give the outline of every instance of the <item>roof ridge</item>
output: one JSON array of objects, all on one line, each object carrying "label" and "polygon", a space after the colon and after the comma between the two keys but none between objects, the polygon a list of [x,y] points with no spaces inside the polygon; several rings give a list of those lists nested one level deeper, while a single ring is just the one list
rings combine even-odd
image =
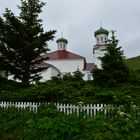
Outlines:
[{"label": "roof ridge", "polygon": [[76,59],[81,58],[85,59],[86,58],[78,54],[65,50],[56,50],[58,51],[54,51],[49,53],[44,54],[45,58],[47,56],[51,59]]}]

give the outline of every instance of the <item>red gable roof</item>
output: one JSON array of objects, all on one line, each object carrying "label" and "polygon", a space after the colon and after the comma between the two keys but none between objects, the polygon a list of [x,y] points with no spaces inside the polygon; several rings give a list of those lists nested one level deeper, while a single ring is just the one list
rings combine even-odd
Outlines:
[{"label": "red gable roof", "polygon": [[92,70],[97,68],[97,66],[93,63],[86,63],[85,65],[85,69],[83,70]]},{"label": "red gable roof", "polygon": [[43,58],[56,59],[79,59],[83,58],[86,59],[84,57],[73,53],[69,52],[65,50],[58,50],[60,51],[56,51],[49,53],[45,54],[42,56]]}]

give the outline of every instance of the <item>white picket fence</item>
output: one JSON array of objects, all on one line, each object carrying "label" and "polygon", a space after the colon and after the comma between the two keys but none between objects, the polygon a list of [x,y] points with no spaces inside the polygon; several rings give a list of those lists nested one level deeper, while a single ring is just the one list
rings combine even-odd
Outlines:
[{"label": "white picket fence", "polygon": [[38,108],[41,104],[40,103],[32,102],[11,102],[1,101],[0,104],[0,108],[4,108],[5,109],[14,107],[20,109],[30,108],[29,109],[29,110],[36,113]]},{"label": "white picket fence", "polygon": [[[106,106],[106,104],[88,104],[84,105],[80,104],[77,105],[64,103],[53,103],[57,108],[59,110],[62,112],[63,112],[68,115],[68,114],[73,113],[77,113],[78,116],[79,114],[79,113],[83,111],[87,113],[87,114],[92,116],[97,114],[98,111],[104,111],[105,115],[107,111]],[[9,102],[1,101],[0,104],[0,108],[4,108],[5,109],[13,107],[20,109],[23,108],[21,109],[29,108],[30,111],[37,113],[38,109],[39,106],[43,105],[46,106],[51,104],[46,102],[45,103],[29,102]]]}]

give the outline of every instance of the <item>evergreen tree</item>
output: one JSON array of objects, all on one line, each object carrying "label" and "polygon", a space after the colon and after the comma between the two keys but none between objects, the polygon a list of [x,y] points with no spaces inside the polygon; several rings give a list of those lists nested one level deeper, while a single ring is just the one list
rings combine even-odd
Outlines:
[{"label": "evergreen tree", "polygon": [[23,83],[27,85],[31,82],[40,80],[40,74],[44,69],[45,68],[35,67],[35,65],[43,61],[43,59],[35,59],[40,56],[41,56],[41,54],[46,52],[48,50],[47,47],[47,42],[55,37],[54,36],[55,30],[51,31],[45,32],[44,31],[41,24],[42,20],[40,18],[39,20],[39,15],[42,11],[42,7],[46,4],[40,1],[42,0],[21,0],[21,6],[17,6],[21,11],[18,17],[14,15],[14,13],[7,9],[6,10],[4,14],[0,19],[0,51],[1,55],[0,60],[0,66],[5,70],[9,72],[10,72],[10,74],[14,76],[14,79],[18,79],[19,80]]},{"label": "evergreen tree", "polygon": [[101,62],[102,69],[98,70],[94,70],[93,72],[93,76],[95,80],[95,82],[100,83],[104,85],[113,83],[115,84],[120,83],[124,83],[128,81],[129,77],[129,70],[127,66],[125,64],[125,58],[121,49],[121,47],[118,47],[118,40],[116,38],[115,33],[116,32],[112,31],[112,35],[110,40],[108,40],[107,45],[107,47],[102,51],[106,51],[105,52],[104,56],[100,58]]}]

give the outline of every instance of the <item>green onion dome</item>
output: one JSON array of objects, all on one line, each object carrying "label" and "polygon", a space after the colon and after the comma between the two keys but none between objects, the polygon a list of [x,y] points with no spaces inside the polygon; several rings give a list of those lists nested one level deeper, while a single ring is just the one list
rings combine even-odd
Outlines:
[{"label": "green onion dome", "polygon": [[100,34],[106,34],[108,37],[109,31],[105,29],[104,30],[101,26],[101,28],[95,31],[94,34],[95,37]]},{"label": "green onion dome", "polygon": [[62,37],[57,40],[56,41],[57,43],[62,42],[66,43],[67,45],[68,41],[64,38]]}]

